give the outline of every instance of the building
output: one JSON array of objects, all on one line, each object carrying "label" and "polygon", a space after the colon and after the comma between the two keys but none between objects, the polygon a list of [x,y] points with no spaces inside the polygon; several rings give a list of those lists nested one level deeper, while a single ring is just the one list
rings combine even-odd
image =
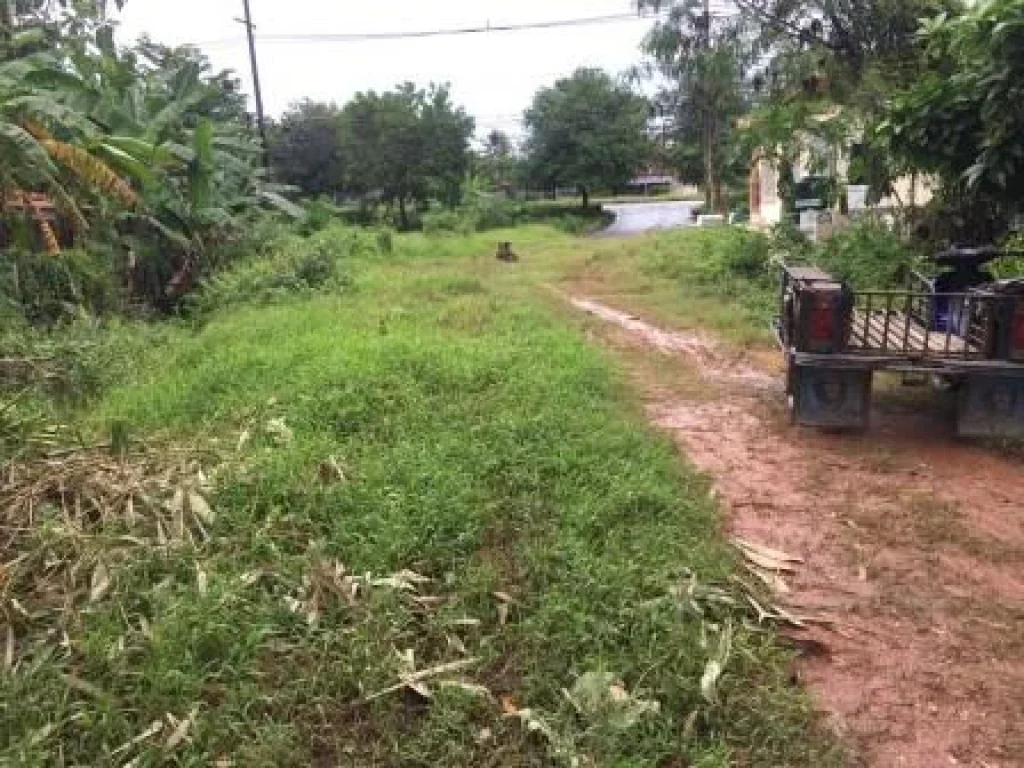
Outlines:
[{"label": "building", "polygon": [[[800,208],[827,210],[833,223],[841,226],[849,211],[837,200],[830,205],[810,194],[808,199],[797,201],[796,211],[786,211],[784,202],[779,193],[780,171],[777,163],[770,153],[762,149],[755,152],[751,162],[749,178],[749,196],[751,225],[760,228],[769,228],[787,219],[795,224],[800,224]],[[797,185],[818,179],[833,181],[839,188],[848,190],[849,207],[855,210],[862,208],[855,199],[860,189],[847,187],[851,163],[860,150],[860,145],[829,145],[817,137],[808,136],[805,140],[805,148],[793,165],[793,180]],[[891,194],[866,207],[882,216],[892,215],[896,211],[923,206],[930,202],[935,191],[931,178],[921,175],[901,177],[894,182]]]}]

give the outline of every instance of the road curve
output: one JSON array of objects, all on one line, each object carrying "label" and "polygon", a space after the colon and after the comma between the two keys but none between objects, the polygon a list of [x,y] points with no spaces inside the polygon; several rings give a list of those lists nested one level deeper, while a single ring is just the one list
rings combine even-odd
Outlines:
[{"label": "road curve", "polygon": [[656,230],[679,228],[693,225],[694,203],[679,201],[614,204],[605,204],[603,209],[615,215],[616,221],[601,234],[608,236],[628,236]]}]

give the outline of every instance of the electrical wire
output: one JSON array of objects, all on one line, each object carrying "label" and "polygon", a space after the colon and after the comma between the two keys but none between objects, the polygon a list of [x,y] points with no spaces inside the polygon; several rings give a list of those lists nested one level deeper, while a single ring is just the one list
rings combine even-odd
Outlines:
[{"label": "electrical wire", "polygon": [[[256,34],[256,40],[261,43],[360,43],[462,36],[481,34],[550,30],[616,23],[647,22],[665,17],[669,13],[667,9],[660,12],[649,12],[621,14],[510,24],[490,24],[458,28],[372,33],[318,33]],[[243,42],[245,38],[239,37],[197,43],[197,47],[212,47]]]}]

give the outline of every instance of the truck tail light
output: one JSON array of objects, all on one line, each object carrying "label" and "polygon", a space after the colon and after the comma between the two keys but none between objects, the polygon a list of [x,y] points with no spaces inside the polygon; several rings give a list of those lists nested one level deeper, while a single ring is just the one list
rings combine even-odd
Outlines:
[{"label": "truck tail light", "polygon": [[1016,306],[1011,331],[1010,356],[1012,360],[1024,360],[1024,300],[1019,300]]},{"label": "truck tail light", "polygon": [[[820,295],[813,298],[808,317],[808,339],[814,346],[826,345],[830,347],[836,337],[836,326],[838,314],[837,309],[837,303],[833,297]],[[1024,344],[1021,351],[1024,352]]]}]

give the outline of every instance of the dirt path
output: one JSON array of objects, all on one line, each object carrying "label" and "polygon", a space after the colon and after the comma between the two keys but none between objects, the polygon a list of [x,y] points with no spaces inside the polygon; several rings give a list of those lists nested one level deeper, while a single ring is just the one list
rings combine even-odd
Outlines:
[{"label": "dirt path", "polygon": [[[645,397],[651,421],[672,434],[692,462],[712,475],[727,511],[730,532],[803,557],[806,563],[788,582],[783,600],[794,609],[828,615],[839,622],[833,631],[817,630],[808,636],[817,652],[801,660],[799,673],[858,762],[882,768],[995,767],[1024,766],[1024,465],[975,446],[956,442],[940,420],[922,418],[919,411],[887,405],[870,433],[860,438],[792,428],[785,421],[780,373],[737,356],[704,334],[667,332],[596,301],[578,297],[575,307],[601,319],[598,333],[624,353]],[[667,355],[701,384],[682,394],[664,365]]]}]

